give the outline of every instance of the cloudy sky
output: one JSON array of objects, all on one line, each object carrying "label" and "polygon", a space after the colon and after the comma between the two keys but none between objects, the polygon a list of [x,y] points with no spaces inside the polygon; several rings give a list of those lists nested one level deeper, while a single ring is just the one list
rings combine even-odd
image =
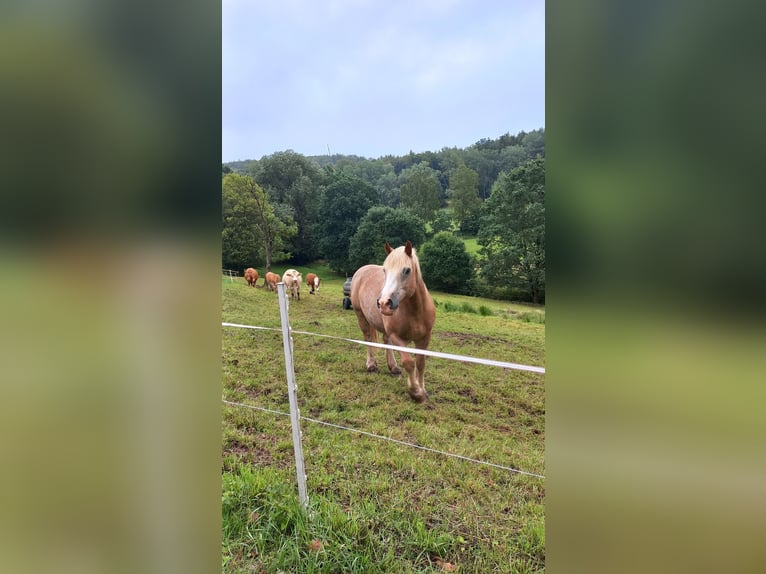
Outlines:
[{"label": "cloudy sky", "polygon": [[544,127],[544,1],[536,0],[223,0],[222,100],[223,106],[222,161],[256,159],[288,148],[305,155],[332,153],[351,154],[372,158],[471,145],[477,140]]}]

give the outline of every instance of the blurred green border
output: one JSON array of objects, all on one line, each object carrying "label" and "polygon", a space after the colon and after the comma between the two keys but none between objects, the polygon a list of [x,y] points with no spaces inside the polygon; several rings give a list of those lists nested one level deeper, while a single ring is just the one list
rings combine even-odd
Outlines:
[{"label": "blurred green border", "polygon": [[0,570],[7,572],[212,572],[220,568],[220,270],[221,4],[202,2],[85,2],[6,2],[0,10],[0,230],[0,365],[0,449],[1,455]]},{"label": "blurred green border", "polygon": [[546,568],[552,572],[761,572],[766,566],[761,540],[766,529],[766,464],[759,454],[766,425],[763,410],[764,334],[761,321],[763,287],[762,184],[758,175],[763,131],[763,75],[758,73],[760,19],[753,3],[684,3],[550,2],[546,4],[548,253],[546,425]]}]

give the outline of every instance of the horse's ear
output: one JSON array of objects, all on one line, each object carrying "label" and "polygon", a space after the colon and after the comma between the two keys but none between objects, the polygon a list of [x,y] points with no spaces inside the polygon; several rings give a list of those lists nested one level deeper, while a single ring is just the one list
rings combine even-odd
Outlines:
[{"label": "horse's ear", "polygon": [[385,247],[386,253],[389,254],[391,253],[392,249],[389,243],[386,240]]},{"label": "horse's ear", "polygon": [[408,240],[407,239],[405,246],[405,253],[409,256],[413,255],[412,254],[412,245],[410,241]]}]

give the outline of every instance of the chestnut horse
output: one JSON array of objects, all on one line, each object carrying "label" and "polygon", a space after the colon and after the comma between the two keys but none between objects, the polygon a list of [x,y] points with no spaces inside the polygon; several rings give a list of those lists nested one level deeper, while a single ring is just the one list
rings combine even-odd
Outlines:
[{"label": "chestnut horse", "polygon": [[277,284],[281,279],[278,274],[271,272],[267,272],[264,279],[264,285],[271,291],[277,292],[276,291]]},{"label": "chestnut horse", "polygon": [[317,274],[312,273],[308,273],[306,278],[306,282],[310,289],[310,294],[318,293],[319,288],[320,284],[320,279]]},{"label": "chestnut horse", "polygon": [[[383,334],[383,341],[387,344],[406,346],[413,340],[417,349],[426,349],[429,344],[435,319],[435,307],[421,275],[419,261],[410,241],[406,241],[406,245],[393,249],[386,241],[385,248],[388,255],[382,265],[366,265],[357,270],[352,279],[350,298],[366,341],[376,342],[378,330]],[[408,392],[415,401],[424,402],[428,397],[424,384],[425,356],[419,354],[413,359],[410,353],[400,352],[401,363],[408,375]],[[386,348],[386,359],[389,370],[394,374],[401,373],[392,350]],[[378,370],[372,347],[367,347],[367,372],[374,372]]]},{"label": "chestnut horse", "polygon": [[258,271],[253,268],[247,268],[244,273],[244,276],[247,282],[251,287],[255,287],[257,281],[259,277]]}]

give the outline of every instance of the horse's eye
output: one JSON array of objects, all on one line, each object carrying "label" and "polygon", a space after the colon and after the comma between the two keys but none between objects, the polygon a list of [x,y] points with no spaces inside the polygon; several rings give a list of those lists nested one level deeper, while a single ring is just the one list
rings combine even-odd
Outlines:
[{"label": "horse's eye", "polygon": [[411,270],[411,268],[404,268],[403,270],[403,274],[404,276],[408,276],[410,274]]}]

